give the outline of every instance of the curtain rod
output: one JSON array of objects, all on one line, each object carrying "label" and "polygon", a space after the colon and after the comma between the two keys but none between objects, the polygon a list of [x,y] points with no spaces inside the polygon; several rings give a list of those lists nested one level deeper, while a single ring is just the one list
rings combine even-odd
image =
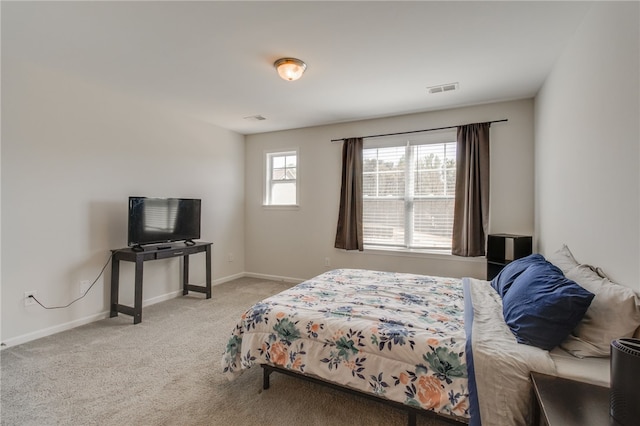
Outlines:
[{"label": "curtain rod", "polygon": [[[362,136],[363,139],[368,138],[372,138],[379,137],[400,135],[407,134],[425,132],[441,130],[448,129],[456,128],[461,125],[455,126],[450,126],[435,128],[419,130],[394,133],[382,134],[374,135]],[[509,119],[500,119],[502,120],[497,120],[485,122],[483,123],[490,123],[507,122]],[[345,140],[349,138],[342,138],[338,139],[332,139],[331,142],[337,142]],[[469,123],[472,124],[482,124],[480,123]]]}]

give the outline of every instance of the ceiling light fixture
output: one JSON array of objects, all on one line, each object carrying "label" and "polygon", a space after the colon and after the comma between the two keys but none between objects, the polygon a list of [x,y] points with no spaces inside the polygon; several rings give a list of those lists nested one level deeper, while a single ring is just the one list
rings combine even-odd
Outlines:
[{"label": "ceiling light fixture", "polygon": [[278,73],[281,78],[288,81],[294,81],[300,78],[306,69],[307,65],[302,61],[298,59],[294,58],[281,58],[274,62],[274,66]]}]

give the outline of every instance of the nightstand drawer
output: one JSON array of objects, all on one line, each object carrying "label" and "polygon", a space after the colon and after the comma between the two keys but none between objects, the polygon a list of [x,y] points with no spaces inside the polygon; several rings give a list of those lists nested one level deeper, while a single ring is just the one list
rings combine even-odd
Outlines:
[{"label": "nightstand drawer", "polygon": [[156,252],[156,259],[162,259],[174,257],[183,256],[189,254],[187,250],[185,249],[168,249],[164,250],[160,250]]}]

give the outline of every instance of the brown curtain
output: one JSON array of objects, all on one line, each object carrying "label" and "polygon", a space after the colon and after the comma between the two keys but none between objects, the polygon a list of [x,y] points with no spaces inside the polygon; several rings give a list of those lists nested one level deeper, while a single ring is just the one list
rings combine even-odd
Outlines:
[{"label": "brown curtain", "polygon": [[454,216],[452,244],[452,254],[468,257],[485,255],[486,237],[488,229],[489,201],[489,134],[490,122],[458,126],[457,133],[457,159]]},{"label": "brown curtain", "polygon": [[363,205],[362,184],[363,142],[363,138],[351,138],[345,140],[343,144],[342,159],[342,178],[339,215],[335,243],[336,248],[348,250],[356,250],[363,251],[364,246],[363,239]]}]

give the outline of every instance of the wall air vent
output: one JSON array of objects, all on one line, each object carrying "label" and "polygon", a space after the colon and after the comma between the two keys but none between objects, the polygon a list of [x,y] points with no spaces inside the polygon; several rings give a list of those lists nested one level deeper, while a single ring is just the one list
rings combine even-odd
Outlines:
[{"label": "wall air vent", "polygon": [[455,82],[457,83],[452,83],[435,86],[427,87],[428,93],[431,94],[446,92],[458,90],[459,86],[459,83]]},{"label": "wall air vent", "polygon": [[260,115],[255,115],[251,116],[243,117],[243,119],[250,121],[262,121],[267,119],[264,116]]}]

